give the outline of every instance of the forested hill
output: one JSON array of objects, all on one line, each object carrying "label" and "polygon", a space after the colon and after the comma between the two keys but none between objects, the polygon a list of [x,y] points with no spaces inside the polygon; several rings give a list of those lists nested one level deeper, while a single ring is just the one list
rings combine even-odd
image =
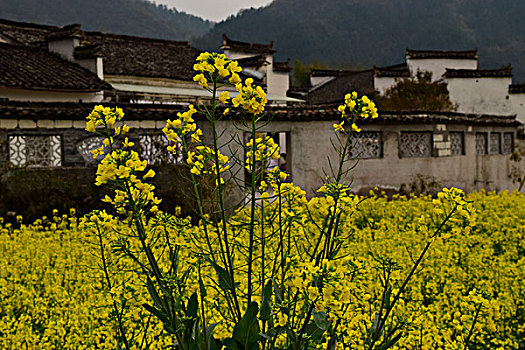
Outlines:
[{"label": "forested hill", "polygon": [[84,30],[99,31],[148,37],[178,40],[190,40],[205,33],[212,27],[213,23],[191,15],[161,6],[142,0],[0,0],[0,18],[18,21],[52,25],[65,25],[79,22]]},{"label": "forested hill", "polygon": [[449,50],[479,49],[481,68],[498,67],[512,62],[516,80],[525,81],[525,1],[518,0],[310,0],[276,0],[266,8],[245,10],[223,22],[219,23],[206,35],[193,43],[205,49],[217,49],[221,41],[221,34],[226,32],[232,39],[254,42],[268,42],[273,39],[278,59],[293,58],[306,63],[316,61],[338,67],[352,67],[395,64],[404,61],[405,48]]}]

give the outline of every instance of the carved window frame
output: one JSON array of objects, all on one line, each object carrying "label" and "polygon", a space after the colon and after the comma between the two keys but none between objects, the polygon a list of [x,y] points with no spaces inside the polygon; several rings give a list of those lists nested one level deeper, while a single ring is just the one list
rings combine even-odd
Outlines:
[{"label": "carved window frame", "polygon": [[487,155],[488,153],[488,133],[484,132],[477,132],[475,136],[475,142],[476,154],[479,155]]},{"label": "carved window frame", "polygon": [[491,132],[489,136],[488,153],[491,155],[501,154],[502,152],[502,140],[501,133],[497,132]]},{"label": "carved window frame", "polygon": [[173,154],[166,149],[171,143],[164,134],[139,134],[135,140],[136,144],[135,146],[142,159],[147,161],[148,165],[171,164],[179,164],[183,162],[182,146],[179,142],[177,149],[181,151],[177,154]]},{"label": "carved window frame", "polygon": [[464,143],[464,132],[458,131],[451,131],[450,133],[449,131],[450,152],[451,156],[456,156],[463,155],[465,154]]},{"label": "carved window frame", "polygon": [[91,165],[103,159],[104,155],[99,155],[95,160],[91,151],[102,146],[104,138],[103,136],[90,136],[80,140],[77,144],[76,149],[83,159],[85,163]]},{"label": "carved window frame", "polygon": [[8,135],[9,158],[9,162],[16,166],[39,167],[58,167],[62,166],[62,139],[61,135]]},{"label": "carved window frame", "polygon": [[502,150],[502,154],[512,154],[514,151],[514,133],[512,132],[504,132],[503,135]]},{"label": "carved window frame", "polygon": [[432,157],[433,153],[433,136],[432,132],[428,131],[401,131],[399,141],[399,154],[401,158],[415,158]]},{"label": "carved window frame", "polygon": [[374,159],[383,158],[383,132],[379,131],[362,131],[359,133],[353,133],[352,137],[353,137],[355,141],[353,141],[352,148],[350,152],[350,157],[356,159]]}]

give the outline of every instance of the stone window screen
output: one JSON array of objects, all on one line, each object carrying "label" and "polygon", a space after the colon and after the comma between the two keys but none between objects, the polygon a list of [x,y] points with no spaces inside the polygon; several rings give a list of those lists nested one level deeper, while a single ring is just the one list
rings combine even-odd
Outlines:
[{"label": "stone window screen", "polygon": [[459,155],[463,155],[464,153],[464,136],[463,132],[450,132],[449,135],[450,147],[451,155],[454,156]]},{"label": "stone window screen", "polygon": [[91,151],[102,146],[104,138],[100,136],[91,136],[80,141],[77,145],[77,151],[82,157],[84,161],[88,164],[94,164],[97,160],[101,160],[105,155],[99,155],[95,160]]},{"label": "stone window screen", "polygon": [[400,135],[400,156],[404,158],[407,157],[432,157],[432,132],[414,132],[402,131]]},{"label": "stone window screen", "polygon": [[489,146],[489,154],[500,154],[501,152],[501,133],[490,133]]},{"label": "stone window screen", "polygon": [[353,134],[355,141],[351,150],[350,154],[352,158],[365,159],[382,158],[383,154],[382,132],[366,131],[367,132],[362,132]]},{"label": "stone window screen", "polygon": [[158,134],[146,134],[142,135],[139,135],[137,145],[139,153],[142,159],[147,160],[149,165],[164,164],[168,163],[169,164],[181,163],[183,160],[181,145],[179,143],[177,149],[181,151],[175,155],[167,150],[167,146],[169,146],[171,141],[167,140],[166,136]]},{"label": "stone window screen", "polygon": [[503,134],[503,140],[502,153],[505,154],[510,154],[513,152],[514,148],[514,134],[511,132],[507,132]]},{"label": "stone window screen", "polygon": [[41,167],[57,167],[62,165],[62,146],[61,137],[58,135],[17,135],[13,136],[9,136],[9,161],[16,166]]},{"label": "stone window screen", "polygon": [[476,153],[478,155],[485,155],[488,153],[487,150],[487,133],[476,133],[476,141],[475,139]]}]

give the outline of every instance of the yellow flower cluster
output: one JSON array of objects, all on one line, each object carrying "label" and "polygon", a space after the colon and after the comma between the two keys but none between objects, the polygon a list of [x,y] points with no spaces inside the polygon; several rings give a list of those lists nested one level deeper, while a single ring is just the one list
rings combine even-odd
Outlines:
[{"label": "yellow flower cluster", "polygon": [[183,137],[191,134],[191,142],[196,143],[202,142],[200,138],[203,134],[201,130],[202,129],[198,129],[194,120],[192,117],[197,111],[193,105],[189,105],[189,110],[183,113],[178,112],[177,115],[178,118],[173,121],[167,120],[166,126],[162,129],[163,133],[167,136],[168,141],[172,142],[172,145],[168,146],[167,149],[174,154],[177,153],[177,144],[182,141]]},{"label": "yellow flower cluster", "polygon": [[240,84],[236,84],[236,90],[238,91],[238,95],[233,98],[232,101],[234,107],[238,107],[240,105],[248,112],[257,115],[264,111],[264,108],[267,102],[266,95],[263,89],[259,86],[252,86],[253,82],[253,78],[249,78],[245,80],[245,85]]},{"label": "yellow flower cluster", "polygon": [[[246,169],[251,173],[253,169],[253,164],[259,162],[265,162],[271,159],[279,159],[280,155],[279,151],[279,147],[274,141],[272,137],[266,136],[266,138],[259,137],[254,140],[252,138],[246,145]],[[255,152],[252,151],[255,149]]]},{"label": "yellow flower cluster", "polygon": [[194,76],[193,80],[205,88],[209,88],[208,79],[212,80],[215,78],[225,79],[229,76],[228,83],[235,85],[241,82],[241,80],[238,74],[243,69],[237,65],[238,63],[227,58],[224,54],[204,52],[197,57],[197,62],[193,67],[194,70],[201,73]]},{"label": "yellow flower cluster", "polygon": [[[160,200],[153,195],[154,186],[141,181],[154,177],[155,173],[152,169],[143,174],[147,166],[147,160],[141,160],[139,155],[136,151],[124,149],[134,147],[134,143],[129,141],[126,136],[122,142],[123,149],[115,147],[116,140],[123,137],[129,130],[128,126],[124,124],[115,128],[115,122],[121,120],[124,114],[120,108],[113,109],[99,105],[94,108],[87,118],[86,130],[105,136],[102,146],[92,151],[94,158],[104,155],[97,168],[95,185],[100,186],[109,182],[116,187],[114,199],[106,195],[104,200],[114,206],[120,214],[132,211],[143,213],[147,210],[157,211]],[[183,120],[190,119],[194,110],[190,107],[190,111],[180,116]],[[105,126],[101,131],[95,130],[96,126]]]},{"label": "yellow flower cluster", "polygon": [[[105,107],[101,105],[97,105],[88,116],[85,130],[89,132],[105,136],[107,136],[100,147],[90,151],[95,159],[105,154],[105,149],[114,143],[114,139],[119,139],[129,132],[129,127],[124,124],[115,128],[115,123],[123,118],[124,114],[122,108],[113,108]],[[127,147],[131,145],[126,137],[124,144]],[[107,134],[111,131],[111,135]]]},{"label": "yellow flower cluster", "polygon": [[334,129],[337,131],[344,132],[343,126],[346,120],[351,126],[353,132],[360,132],[361,130],[356,124],[358,118],[363,118],[365,119],[369,117],[374,118],[379,117],[375,103],[366,96],[358,97],[357,92],[354,91],[345,95],[345,102],[337,108],[344,120],[340,123],[333,124]]},{"label": "yellow flower cluster", "polygon": [[96,105],[87,118],[88,121],[85,129],[89,132],[95,132],[97,127],[106,126],[109,128],[113,128],[116,121],[120,121],[124,115],[122,108],[113,108],[105,107],[101,105]]},{"label": "yellow flower cluster", "polygon": [[[188,151],[187,163],[190,167],[190,172],[195,175],[204,175],[217,176],[217,172],[216,167],[215,158],[217,155],[219,162],[219,175],[223,173],[229,169],[229,158],[218,151],[216,155],[213,149],[207,146],[197,146],[194,151]],[[220,178],[221,183],[224,183],[224,179]]]}]

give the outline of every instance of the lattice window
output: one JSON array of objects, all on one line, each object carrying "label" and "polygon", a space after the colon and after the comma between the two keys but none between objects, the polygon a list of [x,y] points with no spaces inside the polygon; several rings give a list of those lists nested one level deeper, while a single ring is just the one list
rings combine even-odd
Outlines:
[{"label": "lattice window", "polygon": [[488,150],[487,145],[487,133],[476,133],[476,154],[479,155],[486,155]]},{"label": "lattice window", "polygon": [[507,132],[503,134],[503,140],[502,153],[505,154],[510,154],[513,152],[514,148],[514,134],[511,132]]},{"label": "lattice window", "polygon": [[428,157],[432,156],[432,136],[431,132],[401,132],[400,139],[400,157]]},{"label": "lattice window", "polygon": [[9,136],[9,159],[12,164],[18,166],[41,167],[54,167],[61,166],[62,162],[62,158],[61,137],[58,135],[22,135],[18,136]]},{"label": "lattice window", "polygon": [[102,144],[104,138],[99,136],[93,136],[82,140],[77,145],[77,151],[82,157],[86,163],[93,163],[97,160],[101,160],[104,156],[100,155],[94,160],[93,155],[90,151],[100,147]]},{"label": "lattice window", "polygon": [[489,146],[489,153],[492,154],[497,154],[501,153],[501,134],[499,133],[490,133]]},{"label": "lattice window", "polygon": [[463,155],[464,153],[464,136],[463,132],[450,132],[449,135],[450,146],[451,154],[452,156],[459,155]]},{"label": "lattice window", "polygon": [[141,158],[147,160],[148,164],[152,165],[157,164],[168,163],[173,164],[182,162],[183,158],[182,153],[182,149],[179,147],[176,148],[181,151],[175,155],[168,151],[166,147],[170,145],[170,143],[164,135],[152,134],[138,136],[138,147]]},{"label": "lattice window", "polygon": [[382,132],[361,132],[353,135],[356,139],[354,143],[351,152],[351,158],[367,159],[376,158],[381,158],[383,155]]}]

